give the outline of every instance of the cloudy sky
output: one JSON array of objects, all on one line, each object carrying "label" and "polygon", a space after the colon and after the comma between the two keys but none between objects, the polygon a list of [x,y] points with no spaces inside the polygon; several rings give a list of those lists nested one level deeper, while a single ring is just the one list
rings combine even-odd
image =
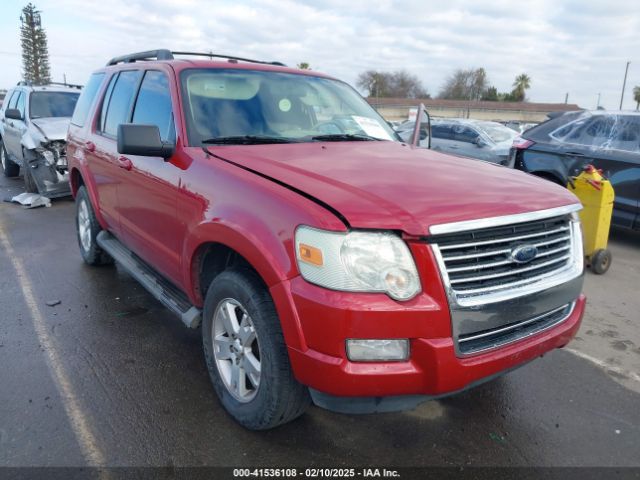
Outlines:
[{"label": "cloudy sky", "polygon": [[[563,102],[567,92],[570,102],[585,108],[595,108],[600,93],[600,103],[608,108],[618,108],[626,61],[631,61],[623,108],[636,108],[631,94],[633,86],[640,85],[640,1],[543,0],[526,2],[505,0],[392,1],[388,0],[253,0],[249,1],[179,0],[32,0],[42,12],[43,22],[48,34],[53,77],[60,82],[65,74],[69,82],[84,83],[92,70],[104,64],[110,57],[129,52],[158,48],[205,51],[279,61],[292,65],[302,61],[309,62],[313,68],[354,83],[359,72],[369,69],[389,71],[404,69],[418,76],[431,94],[436,94],[449,74],[457,68],[485,67],[491,82],[501,91],[509,91],[515,75],[525,72],[533,79],[528,95],[530,101]],[[20,76],[19,17],[26,0],[1,0],[0,8],[0,89],[14,85]]]}]

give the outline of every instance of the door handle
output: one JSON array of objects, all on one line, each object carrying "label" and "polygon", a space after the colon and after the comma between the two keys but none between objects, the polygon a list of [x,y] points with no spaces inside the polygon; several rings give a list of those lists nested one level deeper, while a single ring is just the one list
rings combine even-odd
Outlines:
[{"label": "door handle", "polygon": [[118,166],[128,171],[132,169],[133,164],[132,164],[131,160],[126,157],[123,156],[119,156],[121,157],[118,157]]},{"label": "door handle", "polygon": [[95,144],[93,142],[89,141],[86,141],[84,145],[85,150],[89,152],[94,152],[96,148]]}]

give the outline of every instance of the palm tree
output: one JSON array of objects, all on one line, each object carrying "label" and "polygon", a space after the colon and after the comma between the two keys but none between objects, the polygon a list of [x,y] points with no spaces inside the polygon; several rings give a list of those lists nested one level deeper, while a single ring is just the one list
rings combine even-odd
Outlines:
[{"label": "palm tree", "polygon": [[531,79],[526,73],[522,73],[515,78],[513,85],[514,89],[513,91],[514,97],[518,98],[522,102],[525,98],[525,90],[530,88],[531,84]]},{"label": "palm tree", "polygon": [[640,104],[640,86],[635,86],[633,90],[634,99],[637,103],[636,110],[639,110]]}]

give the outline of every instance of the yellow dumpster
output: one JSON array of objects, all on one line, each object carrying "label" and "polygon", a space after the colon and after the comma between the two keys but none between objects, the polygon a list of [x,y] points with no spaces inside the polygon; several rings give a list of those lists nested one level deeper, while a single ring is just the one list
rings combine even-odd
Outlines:
[{"label": "yellow dumpster", "polygon": [[584,237],[584,252],[592,271],[597,274],[604,274],[608,269],[612,260],[611,254],[607,247],[614,200],[614,190],[609,181],[602,176],[602,171],[589,164],[580,175],[571,179],[568,187],[580,200],[583,206],[580,215]]}]

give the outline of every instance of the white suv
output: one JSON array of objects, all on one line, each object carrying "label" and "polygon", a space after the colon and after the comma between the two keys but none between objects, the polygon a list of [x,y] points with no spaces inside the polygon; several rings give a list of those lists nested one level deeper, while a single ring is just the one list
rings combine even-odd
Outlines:
[{"label": "white suv", "polygon": [[50,84],[45,86],[33,86],[20,82],[17,86],[9,91],[0,110],[0,158],[4,175],[8,177],[17,177],[22,166],[26,191],[39,193],[49,197],[56,197],[70,194],[68,182],[68,171],[66,155],[66,136],[71,116],[80,93],[80,86]]}]

